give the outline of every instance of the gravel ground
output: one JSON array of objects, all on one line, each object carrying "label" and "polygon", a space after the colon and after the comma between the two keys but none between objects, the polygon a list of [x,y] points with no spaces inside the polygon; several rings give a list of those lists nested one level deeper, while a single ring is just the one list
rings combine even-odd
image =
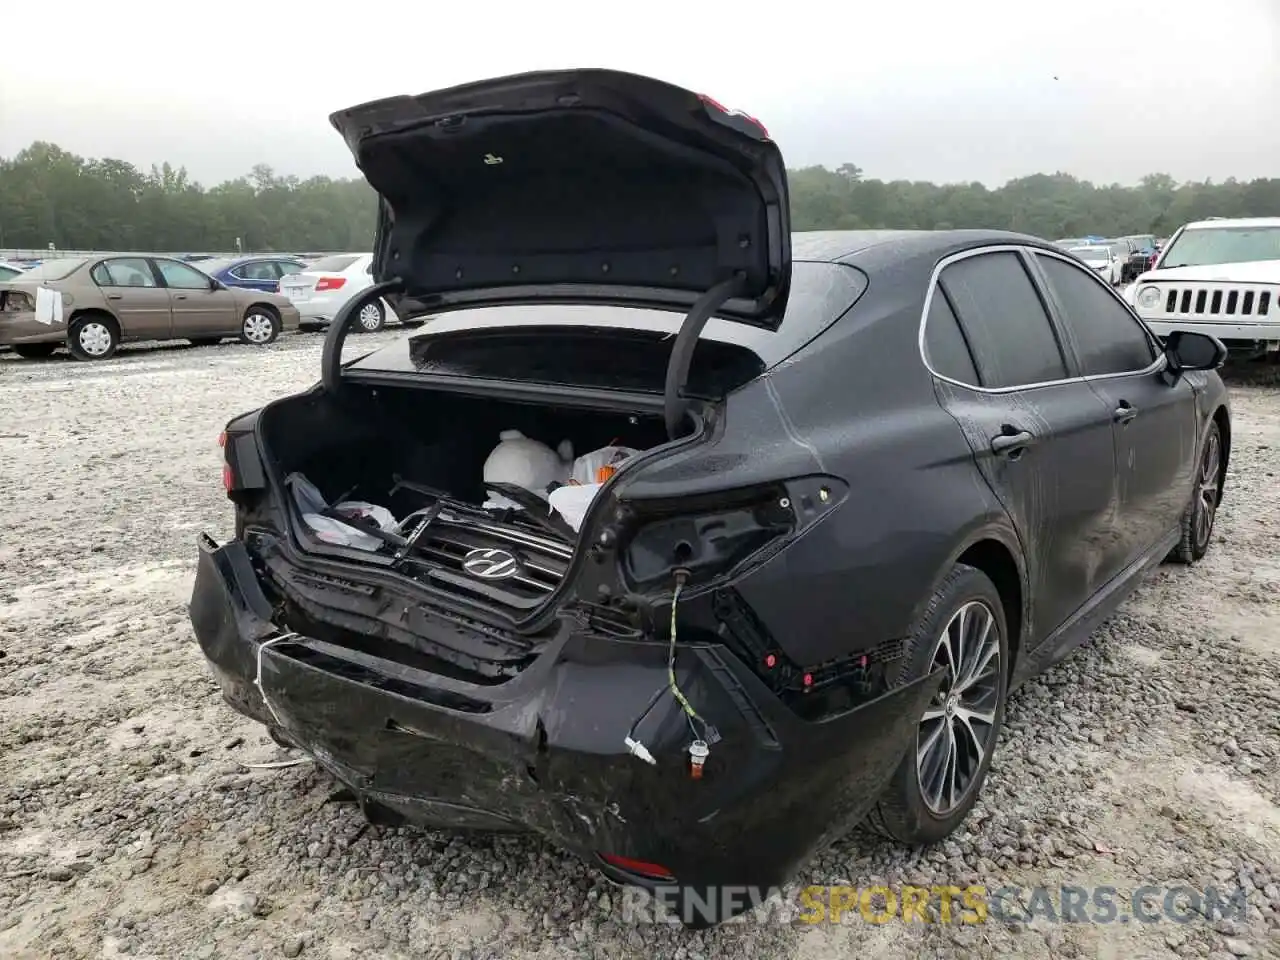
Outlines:
[{"label": "gravel ground", "polygon": [[100,366],[0,356],[0,481],[10,501],[0,553],[0,957],[427,957],[848,958],[864,956],[1194,957],[1275,956],[1280,934],[1280,627],[1276,598],[1280,585],[1280,387],[1273,371],[1234,381],[1235,447],[1226,505],[1210,557],[1195,569],[1164,567],[1081,651],[1015,695],[987,790],[964,830],[936,849],[908,854],[859,833],[807,865],[801,882],[845,884],[1113,885],[1124,894],[1145,883],[1246,889],[1249,907],[1243,920],[1097,924],[997,921],[970,927],[915,923],[806,925],[784,910],[699,933],[622,921],[620,894],[573,859],[538,841],[365,828],[353,806],[329,801],[336,784],[309,766],[263,771],[241,766],[285,757],[261,731],[223,705],[193,641],[186,613],[198,531],[227,536],[232,516],[220,489],[217,434],[228,416],[315,381],[320,339],[297,335],[263,352],[244,347],[133,349]]}]

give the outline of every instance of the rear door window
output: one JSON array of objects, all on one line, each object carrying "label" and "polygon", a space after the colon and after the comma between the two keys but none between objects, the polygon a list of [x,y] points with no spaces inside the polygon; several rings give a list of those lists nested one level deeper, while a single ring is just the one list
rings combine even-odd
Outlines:
[{"label": "rear door window", "polygon": [[1076,349],[1082,374],[1089,376],[1143,371],[1157,359],[1155,348],[1142,325],[1099,281],[1073,264],[1052,256],[1036,254],[1037,261],[1044,270],[1054,297],[1061,306],[1062,320]]},{"label": "rear door window", "polygon": [[940,274],[939,282],[955,312],[968,345],[982,386],[995,389],[1034,385],[1068,378],[1068,373],[1063,354],[1046,309],[1018,253],[1011,251],[994,251],[965,257],[946,266]]},{"label": "rear door window", "polygon": [[105,261],[94,267],[90,276],[99,286],[110,287],[157,287],[157,283],[148,261],[142,258],[119,258]]},{"label": "rear door window", "polygon": [[241,279],[255,281],[273,281],[277,279],[277,275],[270,261],[251,261],[240,266],[236,272]]},{"label": "rear door window", "polygon": [[930,305],[925,327],[925,349],[927,362],[935,373],[948,379],[972,386],[981,385],[970,350],[955,314],[947,300],[944,291],[940,289],[935,289]]}]

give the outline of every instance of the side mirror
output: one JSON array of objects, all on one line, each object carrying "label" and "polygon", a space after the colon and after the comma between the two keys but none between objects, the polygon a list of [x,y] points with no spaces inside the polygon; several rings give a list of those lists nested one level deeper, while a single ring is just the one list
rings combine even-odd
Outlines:
[{"label": "side mirror", "polygon": [[1175,372],[1218,369],[1224,365],[1228,355],[1228,351],[1221,341],[1211,335],[1185,331],[1174,331],[1165,339],[1165,351],[1171,370]]}]

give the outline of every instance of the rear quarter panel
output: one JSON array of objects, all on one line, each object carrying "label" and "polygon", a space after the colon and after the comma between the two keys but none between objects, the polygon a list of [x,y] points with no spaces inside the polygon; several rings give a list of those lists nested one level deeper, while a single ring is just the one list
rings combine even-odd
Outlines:
[{"label": "rear quarter panel", "polygon": [[938,405],[931,380],[919,357],[917,334],[923,294],[875,295],[875,284],[854,310],[794,357],[728,399],[722,435],[712,444],[654,464],[620,492],[625,496],[672,496],[817,474],[836,476],[849,486],[846,499],[790,546],[743,576],[735,585],[781,647],[799,664],[816,664],[906,635],[941,578],[965,546],[988,535],[1016,544],[1006,516],[977,472],[970,448],[956,422]]}]

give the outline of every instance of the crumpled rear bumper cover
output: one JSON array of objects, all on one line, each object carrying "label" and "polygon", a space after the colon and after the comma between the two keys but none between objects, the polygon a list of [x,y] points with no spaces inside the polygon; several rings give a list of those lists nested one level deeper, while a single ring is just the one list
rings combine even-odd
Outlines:
[{"label": "crumpled rear bumper cover", "polygon": [[[842,716],[816,724],[797,718],[736,658],[718,645],[685,646],[676,671],[683,691],[719,734],[701,780],[690,778],[686,750],[691,738],[687,719],[669,696],[662,697],[636,732],[658,760],[653,767],[628,752],[623,738],[666,680],[666,644],[626,642],[590,633],[571,620],[518,678],[498,685],[471,684],[278,630],[243,545],[235,540],[219,548],[205,538],[202,542],[190,613],[196,636],[231,706],[260,722],[274,724],[355,793],[362,803],[424,825],[537,831],[600,867],[600,852],[665,866],[681,885],[780,886],[816,848],[840,835],[864,816],[914,738],[916,721],[936,686],[937,676],[903,686]],[[268,705],[254,685],[259,667]],[[614,879],[644,882],[607,868]]]}]

